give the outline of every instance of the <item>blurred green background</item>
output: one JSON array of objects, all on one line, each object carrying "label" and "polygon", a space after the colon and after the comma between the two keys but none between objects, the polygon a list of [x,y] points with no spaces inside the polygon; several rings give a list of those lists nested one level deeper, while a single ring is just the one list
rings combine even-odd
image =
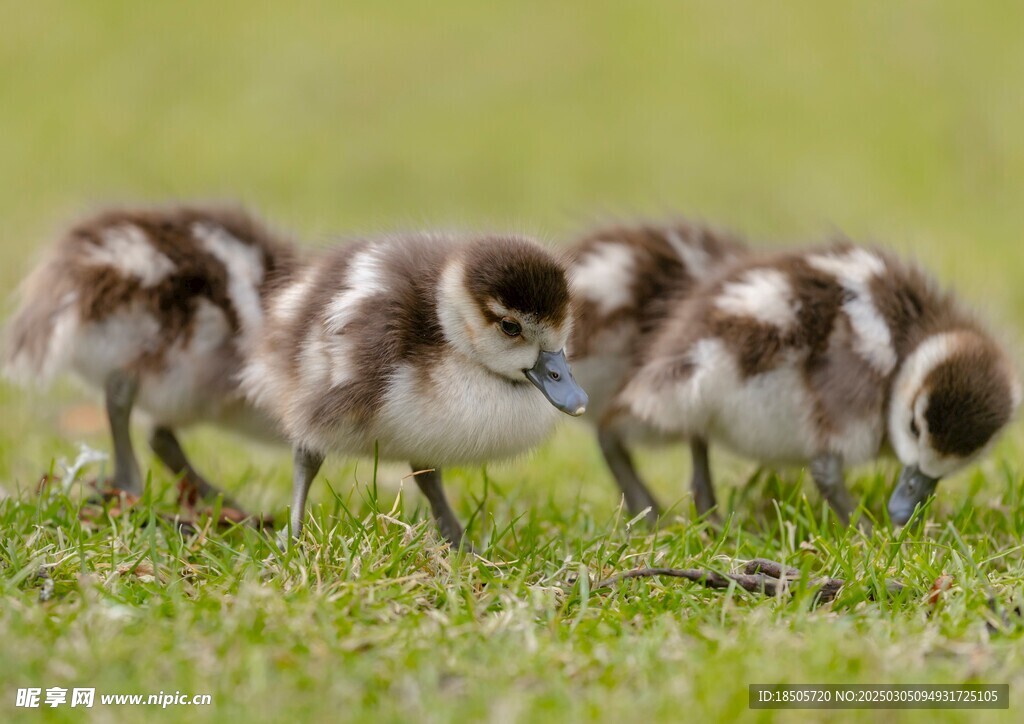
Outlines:
[{"label": "blurred green background", "polygon": [[[838,230],[915,254],[1014,336],[1024,301],[1021,283],[1024,173],[1024,6],[1018,3],[622,2],[309,2],[298,4],[235,2],[43,2],[0,2],[0,288],[11,290],[39,250],[73,217],[105,202],[205,198],[241,200],[306,239],[319,240],[331,233],[429,225],[515,228],[557,243],[607,216],[689,214],[738,228],[764,243],[804,242]],[[54,430],[20,394],[5,388],[3,398],[18,410],[7,431]],[[21,450],[33,461],[44,450]]]},{"label": "blurred green background", "polygon": [[112,199],[239,198],[304,235],[427,224],[510,226],[559,239],[602,215],[692,213],[769,239],[806,239],[835,227],[914,251],[951,282],[1020,310],[1024,293],[1013,281],[1022,256],[1024,153],[1024,8],[1019,3],[621,2],[309,2],[298,4],[235,2],[54,2],[0,3],[0,199],[5,287],[20,277],[25,256],[71,216]]}]

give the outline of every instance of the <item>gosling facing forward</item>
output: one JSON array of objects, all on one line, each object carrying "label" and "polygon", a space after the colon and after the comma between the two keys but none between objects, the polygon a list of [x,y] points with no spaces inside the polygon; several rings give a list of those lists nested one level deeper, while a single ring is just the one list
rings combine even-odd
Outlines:
[{"label": "gosling facing forward", "polygon": [[308,490],[328,451],[409,462],[443,535],[456,546],[462,542],[463,529],[445,498],[441,482],[441,467],[515,456],[546,439],[560,411],[582,415],[588,399],[573,379],[563,352],[573,324],[565,268],[537,244],[516,236],[461,237],[443,234],[410,234],[350,243],[310,262],[271,297],[265,335],[254,345],[243,379],[249,398],[279,420],[294,449],[292,533],[300,533]]}]

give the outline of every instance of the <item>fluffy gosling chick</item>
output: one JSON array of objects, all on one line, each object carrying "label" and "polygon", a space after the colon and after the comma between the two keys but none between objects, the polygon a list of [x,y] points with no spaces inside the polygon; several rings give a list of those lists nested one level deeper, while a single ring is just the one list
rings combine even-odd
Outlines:
[{"label": "fluffy gosling chick", "polygon": [[618,397],[612,417],[637,417],[670,434],[717,441],[744,455],[766,462],[808,463],[816,485],[844,522],[855,508],[843,480],[843,466],[869,460],[890,446],[904,467],[888,507],[891,520],[902,525],[934,491],[938,480],[955,472],[980,454],[1012,417],[1022,393],[1011,363],[996,341],[922,272],[882,252],[842,243],[830,248],[746,259],[678,305],[663,326],[637,372]]},{"label": "fluffy gosling chick", "polygon": [[114,450],[114,486],[138,495],[142,492],[143,480],[130,437],[130,416],[136,407],[152,422],[151,446],[158,457],[176,474],[185,475],[203,497],[220,493],[191,466],[175,435],[175,429],[205,421],[252,434],[274,434],[274,424],[250,407],[238,387],[242,347],[261,331],[263,316],[262,297],[292,263],[291,247],[240,209],[182,207],[162,209],[107,209],[70,227],[22,285],[20,306],[6,329],[5,372],[14,381],[45,383],[61,372],[71,371],[89,385],[103,391]]},{"label": "fluffy gosling chick", "polygon": [[545,440],[560,410],[574,416],[584,413],[588,398],[574,380],[563,352],[573,324],[565,268],[537,244],[514,236],[460,238],[444,235],[416,234],[350,243],[304,266],[270,299],[265,336],[258,340],[244,373],[243,384],[251,399],[278,419],[294,447],[292,534],[300,534],[308,489],[329,451],[410,462],[441,532],[456,547],[464,532],[442,491],[441,466],[511,457]]},{"label": "fluffy gosling chick", "polygon": [[[701,284],[747,252],[738,236],[700,224],[681,220],[670,224],[642,224],[602,228],[585,235],[572,246],[570,269],[576,320],[570,343],[570,357],[576,377],[590,396],[589,415],[583,418],[595,425],[600,448],[633,516],[647,509],[649,522],[656,522],[659,512],[658,504],[637,473],[626,444],[633,442],[657,443],[664,437],[648,426],[613,424],[605,415],[610,402],[640,362],[665,318]],[[716,505],[710,481],[701,478],[697,467],[691,484],[698,514],[709,512]],[[706,442],[694,437],[690,443],[695,457],[707,457]]]}]

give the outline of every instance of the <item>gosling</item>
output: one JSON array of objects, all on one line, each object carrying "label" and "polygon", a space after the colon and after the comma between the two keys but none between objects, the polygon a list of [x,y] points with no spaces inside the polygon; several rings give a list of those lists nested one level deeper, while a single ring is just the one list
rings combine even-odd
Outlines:
[{"label": "gosling", "polygon": [[[572,245],[570,268],[576,320],[570,343],[570,360],[576,377],[590,396],[589,413],[584,419],[595,426],[600,449],[632,516],[646,512],[647,521],[653,525],[659,517],[659,505],[635,469],[629,448],[637,443],[658,445],[678,440],[636,420],[629,425],[614,424],[604,415],[614,397],[643,358],[656,333],[674,307],[685,302],[696,288],[747,253],[744,242],[735,234],[700,223],[679,220],[671,223],[612,226],[591,231]],[[691,486],[697,514],[705,515],[715,507],[714,491],[695,465]],[[689,442],[694,460],[707,459],[707,444],[702,438],[693,437]]]},{"label": "gosling", "polygon": [[[635,418],[669,435],[716,441],[741,454],[767,463],[808,464],[816,485],[842,521],[847,522],[856,505],[844,485],[844,467],[872,459],[890,447],[904,467],[887,508],[892,522],[904,525],[936,489],[936,484],[982,454],[1012,418],[1021,398],[1021,387],[1007,354],[958,302],[918,269],[886,253],[843,242],[828,248],[750,257],[696,291],[671,311],[634,375],[612,402],[606,424],[618,427]],[[706,458],[694,457],[701,476],[711,481]]]},{"label": "gosling", "polygon": [[[106,209],[71,226],[21,286],[21,303],[5,331],[4,366],[7,377],[22,384],[45,384],[67,370],[103,393],[113,446],[113,486],[138,496],[142,492],[143,480],[130,435],[130,419],[135,408],[147,416],[151,424],[150,444],[159,459],[204,498],[222,493],[195,470],[179,443],[174,431],[203,421],[259,437],[276,438],[276,426],[268,417],[250,406],[237,385],[244,347],[262,332],[264,294],[285,276],[295,260],[292,245],[241,209],[183,206],[167,208]],[[225,504],[238,509],[238,503],[225,495]]]},{"label": "gosling", "polygon": [[308,491],[328,452],[409,462],[442,535],[454,546],[461,546],[464,532],[442,489],[442,467],[511,457],[546,440],[560,411],[579,416],[586,410],[587,396],[572,377],[564,351],[573,324],[566,268],[536,243],[516,236],[460,236],[421,233],[355,241],[312,260],[269,298],[265,333],[251,350],[243,375],[243,387],[252,402],[276,418],[293,446],[292,536],[300,535]]}]

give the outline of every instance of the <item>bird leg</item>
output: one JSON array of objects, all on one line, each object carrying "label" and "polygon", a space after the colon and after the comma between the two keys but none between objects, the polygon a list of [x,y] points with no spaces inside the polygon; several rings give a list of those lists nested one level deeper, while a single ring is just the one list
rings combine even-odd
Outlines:
[{"label": "bird leg", "polygon": [[443,537],[448,540],[453,548],[463,547],[464,541],[464,531],[456,515],[450,506],[445,494],[442,483],[441,469],[432,469],[428,466],[423,466],[412,464],[412,468],[415,473],[414,478],[421,492],[427,499],[431,507],[432,514]]},{"label": "bird leg", "polygon": [[310,487],[324,460],[324,455],[296,445],[293,450],[293,480],[292,501],[290,514],[291,530],[293,539],[299,539],[303,527],[305,506]]},{"label": "bird leg", "polygon": [[627,508],[632,515],[639,515],[647,508],[646,521],[651,525],[656,524],[660,513],[659,505],[651,493],[639,477],[632,460],[619,435],[608,427],[599,427],[597,435],[600,448],[606,462],[614,478],[624,497]]},{"label": "bird leg", "polygon": [[240,505],[229,495],[208,481],[195,470],[185,454],[178,440],[170,428],[159,426],[152,431],[149,442],[152,449],[159,459],[176,475],[181,477],[181,501],[193,506],[198,498],[214,498],[221,496],[225,506],[241,511]]},{"label": "bird leg", "polygon": [[104,384],[106,410],[112,437],[114,452],[114,472],[113,485],[117,488],[135,495],[142,495],[143,485],[140,469],[133,450],[130,432],[130,419],[133,406],[138,389],[138,379],[127,373],[119,371],[110,374]]},{"label": "bird leg", "polygon": [[856,504],[846,487],[844,477],[844,468],[842,458],[838,455],[829,453],[820,456],[811,461],[810,472],[821,494],[830,504],[840,521],[845,525],[849,524],[850,516],[856,508]]},{"label": "bird leg", "polygon": [[691,439],[690,444],[693,471],[692,476],[691,487],[697,514],[701,516],[705,516],[716,508],[717,503],[715,497],[709,464],[708,445],[704,439],[695,437]]}]

